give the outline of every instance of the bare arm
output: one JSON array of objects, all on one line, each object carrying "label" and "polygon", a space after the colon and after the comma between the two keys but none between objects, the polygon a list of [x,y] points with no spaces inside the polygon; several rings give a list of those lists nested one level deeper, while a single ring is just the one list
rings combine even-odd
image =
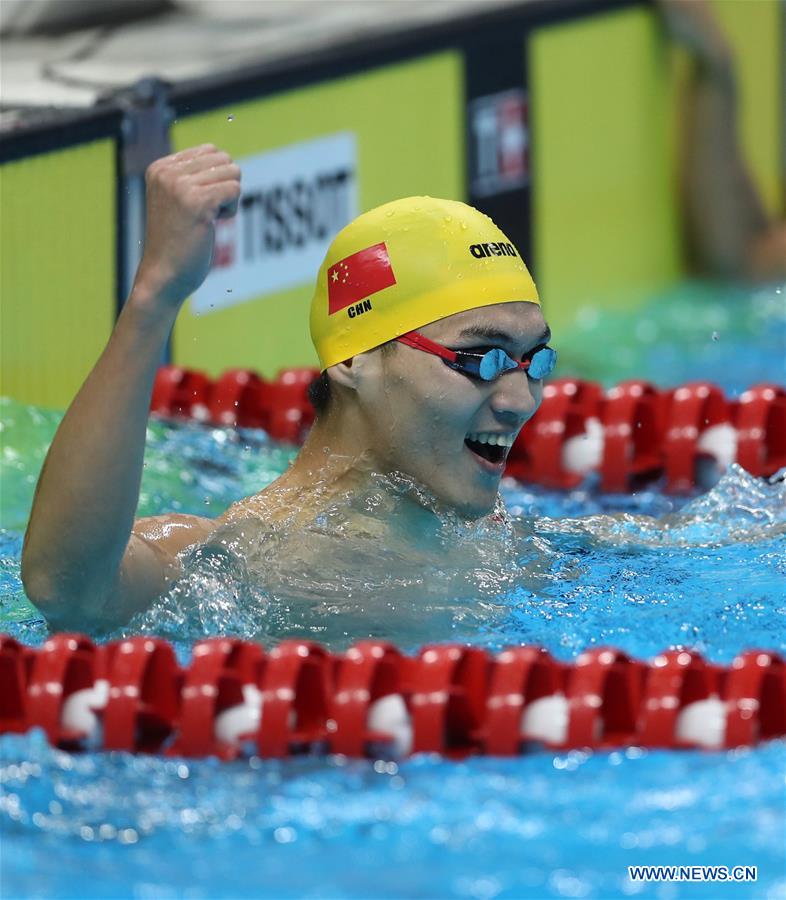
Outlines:
[{"label": "bare arm", "polygon": [[142,472],[146,424],[153,381],[170,331],[183,301],[203,281],[210,265],[216,216],[234,214],[239,196],[239,170],[224,153],[207,144],[157,161],[148,170],[148,225],[144,255],[133,288],[107,346],[67,412],[57,432],[40,476],[23,550],[22,578],[29,597],[57,627],[106,626],[123,621],[150,602],[176,573],[175,552],[207,536],[205,520],[194,517],[169,517],[170,529],[155,528],[155,520],[142,520],[132,534]]},{"label": "bare arm", "polygon": [[691,51],[694,68],[685,114],[683,183],[686,222],[695,262],[706,274],[740,278],[773,279],[786,276],[786,228],[769,218],[742,156],[736,122],[737,112],[736,83],[731,48],[717,25],[707,0],[660,0],[660,6],[670,34]]}]

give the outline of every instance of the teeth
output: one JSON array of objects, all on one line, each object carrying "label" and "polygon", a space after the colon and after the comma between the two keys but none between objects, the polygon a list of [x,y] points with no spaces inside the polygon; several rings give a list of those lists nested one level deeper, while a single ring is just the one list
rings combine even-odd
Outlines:
[{"label": "teeth", "polygon": [[482,432],[480,433],[471,433],[467,436],[469,440],[480,443],[485,443],[504,447],[509,449],[512,445],[516,435],[504,435]]}]

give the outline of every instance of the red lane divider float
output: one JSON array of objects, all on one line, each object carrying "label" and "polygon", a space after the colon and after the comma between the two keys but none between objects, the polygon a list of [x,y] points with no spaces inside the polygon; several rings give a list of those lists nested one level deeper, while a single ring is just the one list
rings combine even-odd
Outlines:
[{"label": "red lane divider float", "polygon": [[[665,392],[643,381],[626,381],[604,393],[598,384],[571,379],[559,379],[545,385],[541,409],[524,428],[508,455],[506,475],[554,489],[570,489],[579,485],[590,472],[599,473],[601,489],[608,492],[632,491],[649,482],[663,478],[668,493],[682,493],[711,485],[729,464],[736,462],[756,476],[768,477],[786,465],[786,387],[767,384],[753,386],[736,400],[727,399],[716,385],[698,381]],[[315,368],[286,369],[270,382],[249,370],[229,370],[213,382],[204,373],[168,365],[157,372],[150,411],[166,417],[186,417],[216,425],[263,428],[275,439],[300,444],[315,418],[308,397],[308,386],[319,373]]]},{"label": "red lane divider float", "polygon": [[272,758],[330,752],[355,757],[401,757],[420,752],[436,753],[455,760],[478,754],[517,755],[533,744],[560,751],[576,748],[734,748],[786,736],[786,662],[776,653],[753,650],[740,654],[728,668],[711,664],[691,650],[669,650],[646,664],[610,647],[589,650],[571,664],[559,662],[540,647],[511,647],[495,656],[481,649],[454,644],[425,646],[415,657],[407,657],[388,642],[364,641],[341,654],[332,654],[314,642],[289,640],[268,651],[240,639],[214,638],[195,644],[189,666],[180,668],[170,645],[162,639],[137,636],[99,647],[82,635],[57,634],[36,651],[0,635],[0,733],[19,733],[40,726],[52,744],[67,750],[112,750],[227,759],[250,755]]},{"label": "red lane divider float", "polygon": [[251,370],[234,369],[226,372],[213,382],[204,373],[175,366],[163,366],[158,371],[154,383],[150,411],[163,417],[188,418],[217,425],[234,427],[263,428],[275,439],[297,444],[302,442],[314,419],[314,410],[308,398],[308,387],[318,374],[318,370],[307,368],[283,370],[274,381],[267,381]]}]

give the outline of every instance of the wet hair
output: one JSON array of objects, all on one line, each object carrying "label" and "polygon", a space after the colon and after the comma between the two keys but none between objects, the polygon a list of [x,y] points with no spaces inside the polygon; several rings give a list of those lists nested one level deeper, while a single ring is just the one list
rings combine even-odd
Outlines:
[{"label": "wet hair", "polygon": [[[332,401],[332,395],[329,377],[326,370],[315,377],[308,387],[308,398],[314,408],[316,418],[319,418],[327,413]],[[395,348],[395,341],[389,341],[379,346],[383,355],[387,355]]]},{"label": "wet hair", "polygon": [[325,414],[329,406],[331,397],[330,382],[326,370],[317,375],[308,387],[308,398],[314,409],[317,418]]}]

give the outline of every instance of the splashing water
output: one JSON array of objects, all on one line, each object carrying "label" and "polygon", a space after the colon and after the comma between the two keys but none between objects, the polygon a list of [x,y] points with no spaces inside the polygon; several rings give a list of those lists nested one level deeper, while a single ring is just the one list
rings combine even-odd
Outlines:
[{"label": "splashing water", "polygon": [[500,499],[495,515],[474,523],[447,512],[428,516],[421,506],[413,517],[412,494],[421,490],[405,477],[377,476],[367,491],[337,496],[300,528],[291,524],[303,508],[292,509],[289,516],[273,523],[250,518],[220,526],[205,545],[183,555],[184,574],[172,590],[147,613],[131,622],[127,630],[198,634],[202,628],[229,630],[267,642],[295,636],[315,638],[334,648],[364,637],[384,638],[408,645],[449,636],[470,640],[497,605],[505,589],[525,584],[537,588],[537,570],[546,570],[547,556],[533,541],[529,524],[509,518]]},{"label": "splashing water", "polygon": [[[718,655],[728,641],[710,642],[711,629],[699,623],[711,609],[727,627],[749,625],[749,642],[771,646],[783,614],[776,605],[756,611],[739,596],[735,569],[745,559],[756,566],[748,587],[773,590],[786,567],[782,538],[786,529],[786,488],[782,482],[767,484],[734,466],[712,492],[660,518],[622,513],[566,519],[509,516],[500,503],[497,514],[472,525],[444,513],[434,533],[418,536],[416,551],[401,532],[398,540],[379,540],[380,507],[390,494],[372,491],[352,501],[338,499],[301,532],[294,534],[281,522],[261,530],[253,519],[220,527],[205,546],[185,554],[183,579],[147,612],[133,620],[123,633],[162,633],[175,639],[196,638],[212,633],[232,633],[270,643],[288,637],[310,637],[338,650],[365,636],[391,640],[410,650],[423,642],[451,639],[496,646],[516,641],[544,643],[557,653],[576,653],[585,645],[609,640],[637,653],[654,654],[665,644],[693,643]],[[364,514],[353,519],[347,515],[347,502],[356,503]],[[728,573],[728,583],[718,580],[718,570]]]},{"label": "splashing water", "polygon": [[[220,526],[206,545],[183,554],[184,574],[170,591],[118,632],[160,634],[173,640],[184,657],[192,641],[211,634],[233,634],[270,644],[286,637],[308,637],[337,650],[362,637],[388,638],[409,651],[426,642],[450,639],[496,648],[511,643],[539,642],[559,655],[571,657],[588,645],[611,642],[634,654],[649,656],[669,645],[691,644],[725,661],[743,646],[786,647],[783,606],[785,490],[782,480],[767,484],[734,465],[710,493],[686,502],[650,491],[628,497],[600,496],[586,489],[565,495],[503,483],[507,509],[500,504],[493,515],[473,524],[439,508],[408,478],[377,476],[363,493],[335,497],[296,530],[289,527],[298,510],[275,522],[241,518]],[[263,433],[154,422],[150,424],[139,515],[172,511],[216,515],[241,496],[252,494],[285,470],[294,451],[275,445]],[[2,626],[27,642],[40,643],[47,632],[39,614],[25,599],[19,577],[20,531],[47,443],[60,417],[9,402],[5,404],[3,531],[0,535],[3,579]]]}]

